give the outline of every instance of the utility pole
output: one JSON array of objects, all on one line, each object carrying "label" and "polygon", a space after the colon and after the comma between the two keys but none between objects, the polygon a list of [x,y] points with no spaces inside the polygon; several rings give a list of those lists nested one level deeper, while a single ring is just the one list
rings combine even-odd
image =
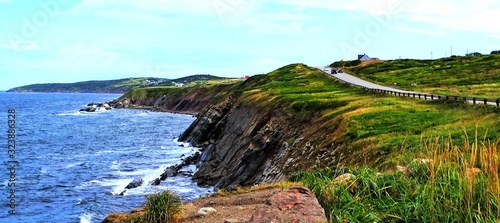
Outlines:
[{"label": "utility pole", "polygon": [[450,57],[453,56],[452,50],[452,46],[450,46]]},{"label": "utility pole", "polygon": [[433,58],[433,52],[432,51],[430,52],[431,56],[431,61]]}]

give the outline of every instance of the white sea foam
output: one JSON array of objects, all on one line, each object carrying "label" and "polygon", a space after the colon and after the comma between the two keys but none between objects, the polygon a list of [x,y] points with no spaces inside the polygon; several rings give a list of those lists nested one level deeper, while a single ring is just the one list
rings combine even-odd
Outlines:
[{"label": "white sea foam", "polygon": [[92,222],[92,218],[94,214],[90,213],[84,213],[79,216],[80,219],[80,223],[90,223]]},{"label": "white sea foam", "polygon": [[117,151],[109,150],[105,150],[101,151],[97,151],[96,154],[97,155],[110,153],[114,153]]},{"label": "white sea foam", "polygon": [[107,180],[101,183],[101,186],[107,187],[111,187],[111,193],[114,195],[118,195],[125,190],[125,188],[128,184],[134,180],[134,178],[123,178],[125,179]]},{"label": "white sea foam", "polygon": [[102,183],[101,181],[97,180],[90,180],[92,181],[87,181],[82,183],[78,186],[77,186],[74,188],[80,189],[96,185],[101,185]]},{"label": "white sea foam", "polygon": [[141,113],[134,114],[134,116],[148,116],[150,113],[146,111],[145,111]]},{"label": "white sea foam", "polygon": [[75,162],[77,163],[73,163],[66,165],[66,168],[70,168],[76,166],[82,165],[84,163],[82,162]]},{"label": "white sea foam", "polygon": [[79,111],[68,111],[68,112],[57,114],[57,116],[73,116],[79,115],[83,114]]},{"label": "white sea foam", "polygon": [[119,170],[119,168],[121,164],[118,160],[115,160],[115,162],[114,160],[110,166],[110,169],[115,170]]}]

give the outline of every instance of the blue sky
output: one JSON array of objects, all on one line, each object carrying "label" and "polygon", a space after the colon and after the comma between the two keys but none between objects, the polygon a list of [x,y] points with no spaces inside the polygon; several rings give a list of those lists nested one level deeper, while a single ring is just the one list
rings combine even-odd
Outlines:
[{"label": "blue sky", "polygon": [[457,55],[463,55],[467,52],[489,53],[493,50],[500,50],[500,30],[497,23],[500,19],[500,2],[493,0],[433,0],[412,1],[396,0],[363,1],[359,0],[175,0],[37,0],[31,1],[11,0],[0,0],[0,89],[5,90],[18,86],[37,83],[63,83],[90,80],[102,80],[132,77],[154,77],[175,78],[195,74],[209,74],[228,77],[236,77],[268,72],[290,63],[301,62],[313,66],[326,65],[338,60],[352,60],[359,53],[383,59],[411,58],[426,59],[443,57],[449,56],[451,51]]}]

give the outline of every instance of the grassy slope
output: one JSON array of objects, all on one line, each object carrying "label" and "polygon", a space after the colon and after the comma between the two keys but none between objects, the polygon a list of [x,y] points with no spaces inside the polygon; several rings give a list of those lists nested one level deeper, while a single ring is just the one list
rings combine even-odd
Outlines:
[{"label": "grassy slope", "polygon": [[[378,95],[345,85],[315,69],[300,65],[293,64],[279,69],[264,76],[253,77],[240,91],[244,91],[242,101],[249,104],[278,109],[292,117],[295,122],[314,127],[304,129],[304,134],[311,138],[318,138],[318,147],[326,147],[331,143],[343,144],[345,152],[350,154],[346,159],[347,163],[360,164],[373,164],[389,168],[395,164],[410,160],[422,151],[421,138],[434,137],[438,136],[445,137],[450,136],[458,141],[464,139],[463,130],[471,132],[478,130],[479,134],[493,140],[500,136],[499,117],[498,110],[494,108],[481,106],[476,107],[454,102],[445,103],[395,97],[382,94]],[[400,152],[405,149],[406,155]]]},{"label": "grassy slope", "polygon": [[[344,84],[316,69],[300,64],[291,64],[265,75],[254,76],[245,82],[235,83],[232,89],[217,98],[230,94],[240,95],[238,104],[248,106],[256,106],[266,110],[275,110],[289,117],[292,123],[314,147],[308,151],[290,151],[305,163],[301,168],[310,172],[295,176],[294,180],[301,180],[317,194],[331,221],[360,222],[441,222],[454,221],[461,222],[476,218],[493,219],[497,216],[497,205],[487,203],[500,201],[497,170],[494,163],[498,161],[495,146],[469,146],[468,141],[478,142],[474,136],[467,136],[464,132],[472,133],[476,132],[480,139],[495,141],[500,137],[500,113],[498,109],[481,105],[475,106],[454,102],[428,101],[397,97],[365,91]],[[332,172],[333,164],[332,158],[342,157],[340,164],[349,166],[358,177],[351,185],[332,185],[331,180],[339,174]],[[192,90],[197,88],[174,89],[151,88],[128,93],[137,97]],[[390,174],[376,175],[377,171],[394,169],[396,165],[411,166],[410,175]],[[491,170],[481,172],[477,181],[465,177],[470,167],[477,167]],[[429,158],[440,162],[420,166],[414,163],[414,158]],[[342,149],[332,153],[333,144]],[[466,145],[461,148],[449,145]],[[475,158],[479,153],[484,158]],[[472,79],[465,82],[476,83]]]},{"label": "grassy slope", "polygon": [[[487,139],[496,140],[500,135],[500,117],[499,110],[493,107],[475,106],[454,102],[427,101],[415,99],[403,98],[382,94],[376,94],[346,85],[316,69],[300,64],[291,64],[265,75],[253,76],[245,82],[235,82],[230,91],[217,93],[213,101],[218,101],[228,94],[240,95],[238,103],[267,110],[276,110],[289,117],[294,122],[294,126],[301,129],[303,135],[314,141],[317,148],[330,148],[332,144],[341,145],[345,163],[360,165],[367,164],[389,169],[396,164],[408,162],[424,150],[420,140],[430,137],[449,137],[460,142],[464,139],[463,131],[476,132]],[[181,97],[189,92],[202,88],[198,97],[208,94],[215,83],[184,88],[168,87],[155,87],[136,89],[127,93],[123,97],[139,99],[159,97],[166,95]],[[323,156],[335,156],[327,151]]]},{"label": "grassy slope", "polygon": [[125,98],[136,100],[151,98],[160,98],[164,95],[171,97],[179,97],[177,98],[187,97],[185,96],[194,92],[197,98],[202,98],[213,93],[216,95],[213,99],[214,103],[221,99],[230,92],[216,92],[228,85],[233,85],[242,81],[237,79],[227,81],[225,80],[207,80],[200,83],[191,82],[189,87],[160,86],[152,87],[146,87],[133,89],[121,96],[119,100]]},{"label": "grassy slope", "polygon": [[363,78],[380,84],[389,86],[396,82],[399,88],[409,90],[447,95],[466,96],[483,97],[491,99],[495,99],[500,98],[500,91],[497,90],[500,86],[500,54],[488,55],[461,57],[452,57],[435,60],[396,60],[373,64],[361,67],[353,67],[349,69],[350,72]]},{"label": "grassy slope", "polygon": [[21,92],[67,92],[74,93],[72,92],[93,93],[122,93],[130,90],[147,86],[147,80],[152,81],[163,81],[158,85],[167,86],[172,86],[176,83],[184,83],[190,85],[196,85],[200,83],[215,82],[221,82],[234,81],[234,79],[226,80],[223,78],[210,75],[193,75],[185,77],[171,80],[163,78],[129,78],[113,80],[95,81],[88,81],[72,83],[59,83],[37,84],[23,86],[14,88],[8,91]]},{"label": "grassy slope", "polygon": [[131,89],[145,86],[145,80],[148,78],[129,78],[125,79],[103,81],[89,81],[73,83],[63,83],[41,84],[36,84],[18,87],[8,91],[27,92],[81,92],[85,93],[96,92],[103,92],[118,93],[125,92]]}]

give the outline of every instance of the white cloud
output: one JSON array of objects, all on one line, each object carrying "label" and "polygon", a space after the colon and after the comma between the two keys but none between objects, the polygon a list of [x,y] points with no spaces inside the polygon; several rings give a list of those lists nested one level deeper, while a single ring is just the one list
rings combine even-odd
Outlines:
[{"label": "white cloud", "polygon": [[438,29],[457,31],[468,31],[499,35],[500,30],[492,26],[492,21],[500,21],[500,2],[495,0],[479,0],[475,1],[463,0],[429,0],[415,1],[393,0],[368,1],[360,0],[311,0],[307,1],[297,0],[274,0],[279,3],[311,8],[319,8],[335,10],[355,11],[375,15],[389,12],[395,18],[407,20],[424,24],[429,24],[434,26]]}]

